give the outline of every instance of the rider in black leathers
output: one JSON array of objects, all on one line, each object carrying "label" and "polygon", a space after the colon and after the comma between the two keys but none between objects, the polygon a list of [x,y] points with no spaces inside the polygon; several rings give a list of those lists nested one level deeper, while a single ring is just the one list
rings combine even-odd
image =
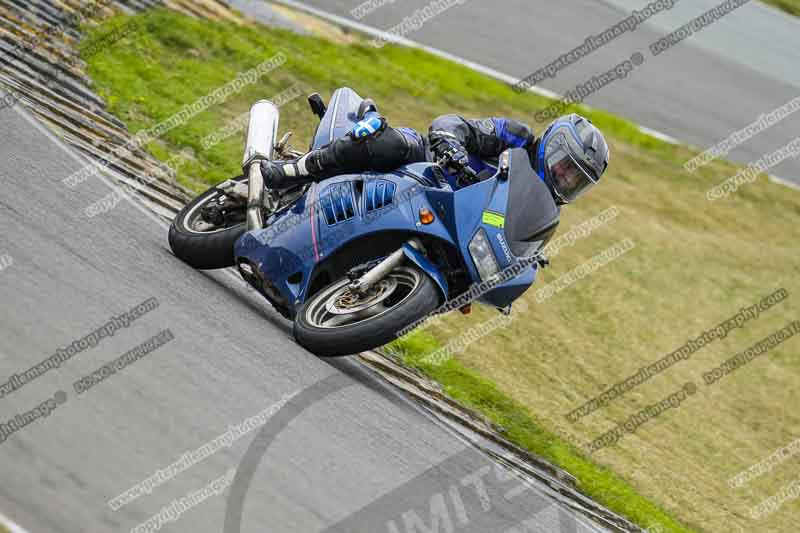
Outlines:
[{"label": "rider in black leathers", "polygon": [[391,128],[371,101],[358,124],[346,135],[319,149],[313,150],[296,160],[260,163],[267,188],[280,189],[299,183],[319,181],[336,175],[369,171],[390,171],[406,164],[427,161],[442,162],[449,171],[457,174],[470,164],[470,156],[490,161],[509,148],[522,148],[528,151],[533,168],[548,187],[559,205],[569,203],[597,183],[608,166],[609,150],[602,133],[587,119],[576,114],[561,117],[549,125],[542,137],[537,138],[526,124],[507,118],[492,118],[469,120],[456,115],[444,115],[434,120],[426,138],[411,128]]}]

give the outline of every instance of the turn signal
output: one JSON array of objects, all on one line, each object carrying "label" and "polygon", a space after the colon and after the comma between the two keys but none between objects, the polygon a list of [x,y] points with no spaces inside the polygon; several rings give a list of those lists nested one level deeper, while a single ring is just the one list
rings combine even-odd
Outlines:
[{"label": "turn signal", "polygon": [[419,212],[419,219],[422,224],[427,225],[431,224],[435,220],[435,216],[429,209],[425,208],[421,208]]}]

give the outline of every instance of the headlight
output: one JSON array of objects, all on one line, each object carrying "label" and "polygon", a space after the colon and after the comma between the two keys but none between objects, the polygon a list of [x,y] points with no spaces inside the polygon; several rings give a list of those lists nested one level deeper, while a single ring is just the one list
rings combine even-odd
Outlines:
[{"label": "headlight", "polygon": [[468,246],[472,258],[477,267],[482,281],[486,281],[500,270],[486,233],[484,229],[480,228]]}]

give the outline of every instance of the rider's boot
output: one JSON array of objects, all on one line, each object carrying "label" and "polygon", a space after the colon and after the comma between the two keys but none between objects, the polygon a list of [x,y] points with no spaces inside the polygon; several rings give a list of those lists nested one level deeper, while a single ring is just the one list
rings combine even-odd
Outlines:
[{"label": "rider's boot", "polygon": [[364,117],[348,134],[321,148],[309,152],[300,158],[284,161],[261,161],[261,170],[265,185],[268,189],[283,189],[293,186],[316,182],[337,175],[365,170],[369,167],[372,155],[366,141],[378,139],[387,127],[386,120],[379,115],[373,104],[366,108]]},{"label": "rider's boot", "polygon": [[299,158],[283,161],[262,161],[260,166],[265,186],[270,189],[285,189],[293,186],[305,184],[321,180],[336,174],[338,169],[330,146],[317,150],[313,150]]}]

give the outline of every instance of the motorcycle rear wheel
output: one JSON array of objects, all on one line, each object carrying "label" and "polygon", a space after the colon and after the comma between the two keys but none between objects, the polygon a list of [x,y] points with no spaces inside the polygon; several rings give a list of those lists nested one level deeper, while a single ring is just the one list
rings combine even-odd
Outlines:
[{"label": "motorcycle rear wheel", "polygon": [[[234,246],[237,239],[245,233],[244,209],[242,209],[242,221],[213,227],[202,219],[201,209],[221,200],[225,192],[213,187],[187,204],[174,218],[169,231],[169,243],[174,255],[196,269],[205,270],[231,267],[235,265]],[[248,181],[243,175],[230,180],[239,183]]]}]

